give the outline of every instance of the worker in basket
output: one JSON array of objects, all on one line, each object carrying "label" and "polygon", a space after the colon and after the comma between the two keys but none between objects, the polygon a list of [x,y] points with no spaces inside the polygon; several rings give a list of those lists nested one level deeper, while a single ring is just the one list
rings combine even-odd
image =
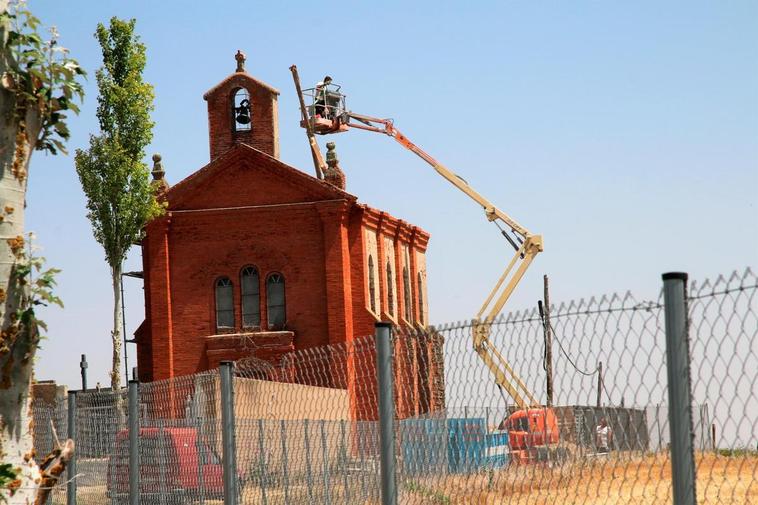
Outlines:
[{"label": "worker in basket", "polygon": [[327,87],[332,83],[332,78],[327,75],[322,81],[318,82],[315,88],[314,95],[315,103],[314,101],[316,115],[326,119],[331,119],[331,114],[327,105]]}]

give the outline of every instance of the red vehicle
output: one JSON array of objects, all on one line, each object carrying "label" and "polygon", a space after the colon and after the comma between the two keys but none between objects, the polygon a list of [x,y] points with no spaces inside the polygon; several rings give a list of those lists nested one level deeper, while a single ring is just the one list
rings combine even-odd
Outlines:
[{"label": "red vehicle", "polygon": [[[189,503],[195,499],[223,497],[223,484],[221,458],[204,442],[200,440],[196,429],[181,427],[145,427],[140,429],[140,493],[146,503],[158,503],[156,496],[167,497],[166,503]],[[128,504],[129,488],[129,430],[121,430],[116,436],[114,451],[108,463],[107,490],[112,504]]]}]

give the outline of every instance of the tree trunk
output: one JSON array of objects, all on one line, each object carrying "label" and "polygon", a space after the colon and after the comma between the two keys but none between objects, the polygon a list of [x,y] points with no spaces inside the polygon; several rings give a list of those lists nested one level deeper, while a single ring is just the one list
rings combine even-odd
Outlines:
[{"label": "tree trunk", "polygon": [[121,387],[120,375],[121,363],[122,338],[121,331],[123,320],[120,285],[122,267],[120,264],[111,268],[114,306],[113,313],[112,348],[112,366],[110,374],[111,382],[111,387],[114,392],[119,391]]},{"label": "tree trunk", "polygon": [[[14,92],[0,86],[0,461],[11,465],[18,472],[17,477],[6,489],[0,489],[0,502],[4,499],[11,505],[25,505],[34,503],[41,476],[40,470],[34,458],[32,431],[33,425],[30,400],[30,389],[35,356],[39,341],[39,335],[35,324],[24,325],[19,322],[19,310],[23,310],[28,303],[28,279],[20,279],[17,274],[19,263],[26,261],[24,234],[25,197],[30,157],[40,131],[39,111],[33,107],[19,112]],[[0,76],[8,69],[8,55],[4,50],[8,34],[0,25]],[[7,8],[8,1],[0,0],[0,13]]]},{"label": "tree trunk", "polygon": [[20,325],[18,318],[18,312],[24,302],[26,287],[20,283],[16,273],[19,260],[23,259],[25,250],[24,227],[26,177],[32,146],[28,139],[36,137],[36,132],[23,131],[13,120],[15,102],[6,91],[0,99],[0,198],[0,323],[0,451],[2,462],[12,464],[19,472],[16,480],[10,485],[13,490],[1,490],[0,496],[6,497],[11,505],[33,504],[40,477],[40,471],[34,459],[30,397],[30,389],[34,360],[39,338],[36,327]]},{"label": "tree trunk", "polygon": [[121,390],[120,372],[121,366],[121,360],[122,340],[121,333],[123,314],[121,300],[120,282],[122,266],[111,267],[114,302],[113,321],[114,327],[111,333],[112,337],[112,367],[110,372],[111,382],[111,386],[114,396],[113,403],[115,412],[114,416],[120,429],[126,426],[127,419],[124,407],[124,399]]}]

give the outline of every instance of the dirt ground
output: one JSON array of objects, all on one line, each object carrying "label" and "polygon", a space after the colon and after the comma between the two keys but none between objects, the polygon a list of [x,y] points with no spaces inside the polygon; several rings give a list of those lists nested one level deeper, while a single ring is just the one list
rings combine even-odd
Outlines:
[{"label": "dirt ground", "polygon": [[[615,457],[582,461],[556,468],[533,465],[468,476],[444,475],[437,479],[433,478],[399,481],[399,504],[404,505],[663,505],[672,504],[670,461],[666,456],[656,455],[636,458]],[[698,505],[758,505],[758,455],[722,456],[709,454],[698,454],[697,487]],[[81,505],[99,505],[108,503],[104,486],[85,486],[79,488],[77,503]],[[366,502],[345,496],[339,485],[332,485],[330,494],[332,504],[361,503],[368,505],[378,505],[380,501]],[[257,489],[245,489],[242,494],[244,505],[264,503]],[[289,494],[290,503],[308,503],[306,490],[292,487]],[[285,504],[281,491],[270,489],[267,494],[267,504],[272,505]],[[53,504],[65,504],[65,488],[58,488],[54,494]],[[327,500],[318,493],[310,505],[319,505]],[[206,500],[206,505],[217,504],[222,502]]]},{"label": "dirt ground", "polygon": [[[559,468],[550,468],[534,466],[509,469],[486,475],[450,477],[437,481],[430,479],[405,483],[401,500],[404,504],[541,505],[664,505],[672,502],[670,460],[666,457],[658,455],[631,459],[611,458],[604,460],[586,460]],[[741,505],[758,504],[758,455],[728,457],[701,453],[697,457],[697,496],[699,505]]]}]

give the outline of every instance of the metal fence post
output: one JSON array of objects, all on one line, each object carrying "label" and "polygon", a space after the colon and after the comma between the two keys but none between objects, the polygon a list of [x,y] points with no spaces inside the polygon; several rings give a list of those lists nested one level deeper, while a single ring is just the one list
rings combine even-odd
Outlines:
[{"label": "metal fence post", "polygon": [[197,435],[196,442],[198,452],[200,456],[198,467],[198,499],[200,505],[205,505],[205,488],[204,465],[208,463],[205,459],[209,457],[209,450],[205,444],[203,422],[200,417],[196,415],[194,421]]},{"label": "metal fence post", "polygon": [[[67,497],[66,501],[67,505],[76,505],[76,495],[77,491],[75,478],[76,474],[77,453],[75,451],[69,462],[67,468]],[[68,438],[74,440],[75,444],[77,443],[76,428],[76,393],[69,390],[67,402],[67,430]]]},{"label": "metal fence post", "polygon": [[312,503],[314,499],[313,494],[313,489],[312,472],[311,463],[310,438],[309,420],[305,418],[304,423],[304,434],[305,438],[304,443],[305,448],[306,470],[306,474],[308,494],[309,502]]},{"label": "metal fence post", "polygon": [[235,429],[234,406],[233,375],[233,361],[222,361],[220,365],[220,369],[222,428],[222,438],[223,452],[222,457],[223,469],[224,505],[237,505],[237,484],[236,455]]},{"label": "metal fence post", "polygon": [[665,324],[668,385],[669,395],[669,425],[671,440],[672,476],[674,505],[696,505],[696,492],[695,465],[693,447],[693,435],[690,366],[689,334],[687,322],[687,306],[686,295],[687,273],[671,272],[662,275],[664,286]]},{"label": "metal fence post", "polygon": [[264,419],[258,419],[257,423],[258,427],[259,470],[261,497],[263,505],[267,505],[267,478],[268,472],[266,463],[265,444],[264,423]]},{"label": "metal fence post", "polygon": [[139,505],[140,501],[140,483],[139,460],[139,432],[140,428],[139,417],[139,383],[136,381],[129,381],[128,388],[128,413],[129,435],[129,505]]},{"label": "metal fence post", "polygon": [[289,492],[289,476],[288,471],[287,448],[287,440],[286,442],[287,433],[286,420],[280,420],[281,441],[282,459],[282,472],[284,492],[284,505],[290,505]]},{"label": "metal fence post", "polygon": [[350,496],[350,479],[348,474],[347,459],[348,461],[346,439],[346,420],[340,420],[340,432],[341,438],[340,449],[340,453],[339,457],[341,461],[341,467],[343,475],[344,497],[345,503],[349,504],[351,503]]},{"label": "metal fence post", "polygon": [[167,485],[166,467],[171,464],[166,451],[164,421],[161,419],[157,419],[156,422],[158,426],[158,455],[156,459],[160,462],[159,465],[159,501],[160,505],[166,505],[166,495],[170,492]]},{"label": "metal fence post", "polygon": [[321,447],[322,451],[322,465],[324,488],[324,495],[325,503],[331,504],[331,492],[329,460],[329,454],[327,442],[327,437],[325,427],[326,420],[321,420],[320,423]]},{"label": "metal fence post", "polygon": [[375,325],[375,335],[377,351],[378,399],[380,434],[380,464],[382,505],[396,505],[397,501],[396,480],[396,473],[394,420],[395,414],[394,410],[391,341],[391,323],[378,321]]}]

